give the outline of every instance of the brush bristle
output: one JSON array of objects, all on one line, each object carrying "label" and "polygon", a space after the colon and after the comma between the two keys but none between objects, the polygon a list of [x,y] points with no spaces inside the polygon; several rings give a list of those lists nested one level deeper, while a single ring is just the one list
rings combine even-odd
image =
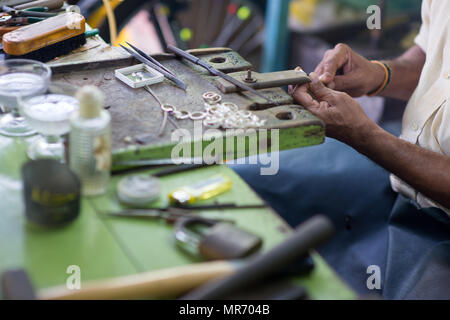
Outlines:
[{"label": "brush bristle", "polygon": [[84,33],[79,35],[40,49],[26,54],[18,56],[6,54],[6,59],[28,59],[35,60],[43,62],[47,62],[59,56],[67,54],[78,48],[82,46],[86,43],[86,37]]}]

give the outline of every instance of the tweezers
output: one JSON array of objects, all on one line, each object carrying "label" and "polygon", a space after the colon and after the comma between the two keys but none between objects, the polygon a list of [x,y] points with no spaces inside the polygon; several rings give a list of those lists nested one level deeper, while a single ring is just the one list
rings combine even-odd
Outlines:
[{"label": "tweezers", "polygon": [[133,50],[124,46],[120,44],[121,47],[138,60],[143,63],[149,66],[164,75],[164,77],[172,81],[179,87],[184,90],[186,90],[186,84],[181,80],[175,76],[173,72],[168,69],[156,60],[130,44],[127,42],[128,45],[133,48]]}]

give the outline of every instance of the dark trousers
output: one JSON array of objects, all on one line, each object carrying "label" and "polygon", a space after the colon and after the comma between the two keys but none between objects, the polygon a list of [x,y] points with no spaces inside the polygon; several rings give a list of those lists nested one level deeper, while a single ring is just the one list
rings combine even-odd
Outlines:
[{"label": "dark trousers", "polygon": [[[261,176],[259,165],[238,165],[230,166],[291,225],[295,226],[312,216],[319,213],[326,215],[333,221],[337,229],[336,237],[318,251],[346,282],[361,294],[378,293],[389,299],[450,299],[450,220],[447,214],[441,210],[433,208],[420,209],[411,201],[392,191],[389,181],[389,173],[350,147],[333,139],[327,139],[323,145],[307,148],[280,152],[280,170],[276,176]],[[368,278],[375,273],[369,266],[378,266],[381,276],[381,289],[373,288],[369,290],[367,283]]]}]

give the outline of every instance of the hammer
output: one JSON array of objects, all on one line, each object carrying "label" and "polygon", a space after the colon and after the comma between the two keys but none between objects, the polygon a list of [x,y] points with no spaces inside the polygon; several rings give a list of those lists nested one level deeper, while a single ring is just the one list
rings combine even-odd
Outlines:
[{"label": "hammer", "polygon": [[220,299],[223,295],[237,291],[243,286],[265,281],[270,276],[278,272],[283,272],[283,267],[287,267],[298,258],[307,255],[309,251],[328,240],[334,232],[334,228],[329,219],[322,216],[315,216],[297,227],[293,235],[279,245],[265,253],[244,260],[207,262],[131,275],[104,280],[83,283],[80,290],[69,290],[65,286],[61,286],[35,291],[29,278],[24,270],[12,270],[4,272],[1,277],[2,293],[4,299],[21,300],[44,299],[42,300],[80,299],[87,300],[132,299],[177,297],[199,287],[201,288],[184,297],[191,299]]}]

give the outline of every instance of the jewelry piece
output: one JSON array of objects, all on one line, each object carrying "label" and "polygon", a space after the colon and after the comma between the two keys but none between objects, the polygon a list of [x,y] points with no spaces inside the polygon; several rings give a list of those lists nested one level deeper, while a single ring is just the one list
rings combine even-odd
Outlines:
[{"label": "jewelry piece", "polygon": [[[203,126],[210,128],[219,128],[221,127],[225,129],[238,128],[259,127],[265,125],[266,120],[260,120],[258,116],[247,110],[239,110],[238,106],[231,102],[221,102],[222,98],[219,94],[212,92],[207,92],[202,95],[205,102],[205,113],[206,115],[203,119]],[[200,120],[195,116],[189,118],[195,120]]]},{"label": "jewelry piece", "polygon": [[207,114],[206,112],[196,111],[197,112],[190,113],[189,117],[190,119],[195,121],[196,120],[202,120],[206,118]]}]

